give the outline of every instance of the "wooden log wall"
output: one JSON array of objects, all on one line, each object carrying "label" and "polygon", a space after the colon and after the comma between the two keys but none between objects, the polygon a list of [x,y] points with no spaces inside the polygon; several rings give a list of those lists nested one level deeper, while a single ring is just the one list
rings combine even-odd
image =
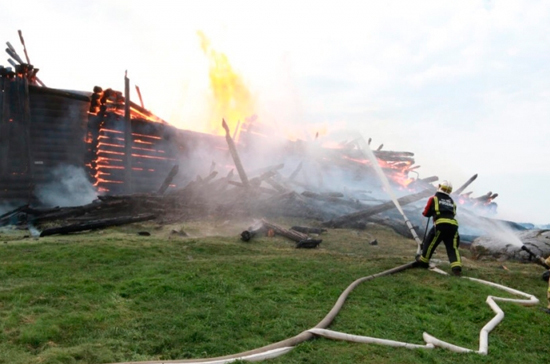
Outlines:
[{"label": "wooden log wall", "polygon": [[52,172],[60,165],[84,166],[86,160],[85,147],[86,117],[90,99],[86,93],[78,93],[29,85],[24,73],[13,73],[0,72],[0,87],[2,91],[0,109],[0,201],[10,203],[29,203],[36,202],[35,187],[57,180]]},{"label": "wooden log wall", "polygon": [[[118,102],[100,110],[95,89],[94,93],[66,91],[29,85],[27,78],[20,74],[2,69],[0,73],[0,177],[0,198],[1,202],[26,203],[36,203],[34,192],[37,186],[54,181],[53,171],[59,164],[88,168],[91,183],[95,185],[99,192],[108,192],[114,194],[158,191],[169,172],[178,162],[177,157],[180,146],[177,141],[177,129],[168,125],[145,110],[132,105],[131,126],[130,157],[131,173],[125,174],[126,157],[124,132],[126,123],[118,108]],[[132,183],[124,185],[128,177]],[[128,192],[127,185],[132,185],[132,190]]]},{"label": "wooden log wall", "polygon": [[3,91],[0,112],[0,199],[6,202],[32,202],[35,198],[33,194],[35,187],[51,181],[53,177],[51,172],[57,165],[83,165],[84,157],[84,125],[82,121],[87,109],[89,99],[86,95],[72,94],[68,92],[29,85],[26,77],[22,74],[0,72],[0,86]]},{"label": "wooden log wall", "polygon": [[89,95],[73,93],[41,87],[31,86],[29,95],[31,115],[31,124],[29,129],[31,142],[32,164],[34,172],[35,185],[52,181],[52,172],[58,165],[84,167],[86,160],[86,143],[85,145],[87,111],[89,106]]},{"label": "wooden log wall", "polygon": [[[107,192],[111,194],[136,193],[157,191],[170,171],[178,162],[178,153],[176,144],[171,141],[176,129],[166,124],[153,122],[139,118],[131,118],[131,140],[129,144],[131,152],[131,171],[128,175],[125,169],[128,162],[127,160],[125,130],[125,116],[112,112],[106,112],[90,117],[88,124],[88,149],[90,173],[94,178],[99,192]],[[131,179],[131,191],[128,190],[127,178]]]}]

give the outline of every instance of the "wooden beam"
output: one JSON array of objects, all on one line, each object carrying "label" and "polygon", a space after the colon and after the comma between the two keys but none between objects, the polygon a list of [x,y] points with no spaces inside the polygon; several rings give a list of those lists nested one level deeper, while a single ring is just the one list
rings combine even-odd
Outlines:
[{"label": "wooden beam", "polygon": [[132,145],[133,143],[132,130],[130,108],[130,83],[126,72],[124,79],[125,83],[125,93],[124,108],[125,112],[124,117],[124,144],[125,162],[124,169],[125,173],[124,182],[125,186],[125,190],[127,194],[131,194],[133,191],[131,171],[132,171]]},{"label": "wooden beam", "polygon": [[173,179],[177,174],[179,170],[179,165],[174,165],[174,166],[169,173],[165,179],[163,183],[159,189],[157,193],[163,195],[166,190],[169,186]]},{"label": "wooden beam", "polygon": [[0,146],[0,178],[8,174],[7,165],[8,167],[8,159],[9,141],[8,134],[9,126],[8,122],[9,116],[9,98],[8,100],[10,82],[8,78],[3,76],[0,76]]},{"label": "wooden beam", "polygon": [[453,192],[452,191],[452,195],[457,196],[461,194],[478,176],[476,173],[475,175],[474,175],[460,187]]},{"label": "wooden beam", "polygon": [[229,149],[230,153],[232,157],[241,181],[245,188],[249,188],[250,186],[248,178],[243,167],[235,145],[233,140],[231,137],[228,125],[223,118],[222,121],[222,126],[226,133],[226,139]]},{"label": "wooden beam", "polygon": [[131,223],[151,220],[156,218],[156,216],[151,214],[146,215],[128,216],[91,221],[58,227],[46,229],[40,233],[40,237],[43,237],[56,234],[65,234],[69,233],[89,230],[96,229],[106,228],[112,226],[118,226]]},{"label": "wooden beam", "polygon": [[[388,201],[388,202],[357,212],[341,216],[331,220],[322,223],[323,226],[328,227],[337,228],[341,227],[347,223],[367,218],[370,216],[395,208],[395,205],[393,201]],[[429,196],[433,194],[433,190],[426,189],[426,190],[399,198],[398,201],[401,206],[417,201],[421,199]]]}]

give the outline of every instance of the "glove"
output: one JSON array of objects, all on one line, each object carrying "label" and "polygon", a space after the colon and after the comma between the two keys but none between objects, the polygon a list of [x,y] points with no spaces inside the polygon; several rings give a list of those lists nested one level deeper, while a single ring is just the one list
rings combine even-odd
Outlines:
[{"label": "glove", "polygon": [[543,258],[539,256],[537,256],[538,263],[547,269],[550,269],[550,267],[546,264],[546,260]]}]

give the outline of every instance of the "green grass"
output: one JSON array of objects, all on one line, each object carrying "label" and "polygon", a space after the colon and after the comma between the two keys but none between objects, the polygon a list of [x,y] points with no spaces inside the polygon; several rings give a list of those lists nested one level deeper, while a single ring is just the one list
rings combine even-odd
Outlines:
[{"label": "green grass", "polygon": [[[319,249],[294,249],[294,243],[282,238],[259,237],[247,243],[239,241],[239,234],[250,222],[233,221],[229,222],[189,223],[184,227],[189,237],[169,234],[182,226],[135,225],[85,233],[34,239],[23,236],[24,232],[0,231],[0,363],[20,364],[87,363],[204,358],[239,353],[286,339],[316,325],[329,312],[344,289],[355,280],[411,261],[415,250],[415,242],[402,238],[386,228],[373,226],[366,232],[330,229]],[[329,328],[336,331],[421,344],[424,331],[449,342],[475,350],[479,348],[479,330],[495,315],[485,302],[487,295],[514,297],[499,290],[472,282],[419,269],[414,269],[362,283],[352,292],[341,311]],[[273,363],[524,363],[538,362],[548,358],[548,315],[537,309],[546,305],[546,285],[540,278],[541,270],[538,266],[515,263],[481,262],[468,259],[469,253],[464,250],[465,274],[503,284],[536,295],[541,301],[540,307],[524,307],[510,303],[499,303],[507,317],[489,336],[489,355],[458,354],[445,350],[413,350],[335,341],[319,338],[301,344],[284,356],[266,362]],[[442,261],[440,268],[449,271],[445,251],[442,246],[434,257]],[[151,236],[138,236],[137,231],[150,230]],[[373,236],[379,245],[370,245]],[[290,227],[291,222],[279,221]]]}]

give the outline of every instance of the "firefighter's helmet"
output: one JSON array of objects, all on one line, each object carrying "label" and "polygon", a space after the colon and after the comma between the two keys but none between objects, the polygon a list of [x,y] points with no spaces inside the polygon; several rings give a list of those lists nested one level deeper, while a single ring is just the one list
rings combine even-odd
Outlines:
[{"label": "firefighter's helmet", "polygon": [[438,192],[441,192],[446,194],[450,194],[451,193],[453,188],[451,182],[447,181],[448,180],[443,180],[438,186]]}]

